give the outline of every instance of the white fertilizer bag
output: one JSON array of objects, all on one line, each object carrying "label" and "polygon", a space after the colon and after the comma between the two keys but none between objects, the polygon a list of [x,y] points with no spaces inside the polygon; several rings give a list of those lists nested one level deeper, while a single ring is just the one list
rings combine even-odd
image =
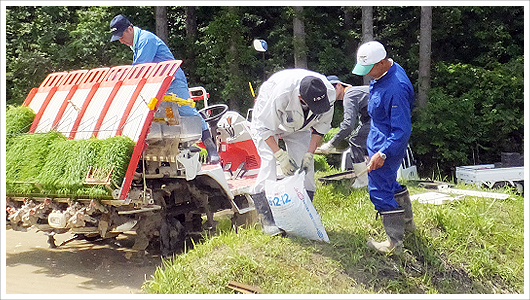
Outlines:
[{"label": "white fertilizer bag", "polygon": [[315,240],[330,241],[321,221],[320,217],[316,211],[304,187],[304,183],[305,171],[298,171],[292,176],[287,177],[279,181],[266,181],[265,186],[265,191],[276,225],[290,235],[295,235]]}]

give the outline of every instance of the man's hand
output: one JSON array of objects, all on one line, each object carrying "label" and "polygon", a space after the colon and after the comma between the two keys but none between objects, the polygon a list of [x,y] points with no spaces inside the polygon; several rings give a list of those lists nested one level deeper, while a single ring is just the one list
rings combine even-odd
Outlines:
[{"label": "man's hand", "polygon": [[279,163],[281,169],[284,174],[284,175],[289,176],[293,175],[294,173],[298,168],[297,164],[296,163],[289,155],[285,150],[281,149],[274,153],[274,156]]},{"label": "man's hand", "polygon": [[310,166],[314,164],[314,158],[313,153],[307,152],[304,156],[302,162],[302,170],[306,171],[306,172],[308,171]]},{"label": "man's hand", "polygon": [[375,170],[379,168],[384,165],[385,160],[382,156],[381,158],[380,152],[376,152],[371,158],[367,166],[369,171],[369,172]]},{"label": "man's hand", "polygon": [[318,151],[324,154],[327,154],[331,152],[336,152],[336,148],[329,142],[322,144],[321,146],[317,148],[317,153]]}]

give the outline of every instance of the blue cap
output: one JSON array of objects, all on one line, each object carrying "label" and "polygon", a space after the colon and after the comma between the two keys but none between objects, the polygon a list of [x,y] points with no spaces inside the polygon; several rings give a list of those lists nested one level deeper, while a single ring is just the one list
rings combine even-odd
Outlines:
[{"label": "blue cap", "polygon": [[327,80],[333,85],[339,83],[344,86],[349,86],[349,84],[347,84],[341,81],[338,77],[339,76],[333,75],[329,75],[328,77],[327,75]]},{"label": "blue cap", "polygon": [[119,40],[122,36],[124,32],[128,27],[132,25],[132,24],[124,15],[120,14],[113,18],[113,19],[110,23],[110,27],[112,35],[113,34],[111,38],[111,42],[114,41]]}]

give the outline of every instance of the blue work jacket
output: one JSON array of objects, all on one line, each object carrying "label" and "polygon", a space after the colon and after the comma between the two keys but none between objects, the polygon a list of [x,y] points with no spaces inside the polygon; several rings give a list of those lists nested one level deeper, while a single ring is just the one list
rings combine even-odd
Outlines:
[{"label": "blue work jacket", "polygon": [[414,100],[414,91],[411,83],[402,67],[394,62],[386,74],[378,80],[372,80],[370,84],[370,98],[368,106],[368,112],[371,118],[371,125],[367,140],[367,149],[370,157],[379,151],[387,155],[383,166],[369,173],[369,180],[368,189],[370,193],[370,198],[377,211],[387,211],[396,209],[398,205],[394,197],[394,192],[400,189],[401,185],[396,180],[398,169],[405,154],[411,132],[411,111]]},{"label": "blue work jacket", "polygon": [[[156,63],[175,59],[167,45],[156,35],[146,30],[134,26],[134,39],[132,49],[134,53],[133,60],[133,65],[145,63]],[[174,75],[175,78],[168,89],[167,93],[174,93],[179,97],[185,99],[190,98],[187,80],[185,74],[181,68],[179,68]]]}]

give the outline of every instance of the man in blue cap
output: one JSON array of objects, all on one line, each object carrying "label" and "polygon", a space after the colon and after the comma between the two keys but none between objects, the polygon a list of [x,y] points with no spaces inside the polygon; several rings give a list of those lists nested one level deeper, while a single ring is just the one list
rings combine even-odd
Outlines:
[{"label": "man in blue cap", "polygon": [[[124,15],[120,14],[113,18],[110,24],[112,35],[111,42],[118,40],[132,49],[134,53],[133,60],[133,65],[145,63],[156,63],[175,59],[167,45],[158,37],[154,34],[133,25]],[[180,67],[176,72],[174,76],[175,77],[166,93],[169,94],[174,94],[178,97],[184,99],[190,99],[187,80],[185,74]],[[215,164],[220,163],[220,158],[217,151],[217,147],[213,141],[207,123],[202,118],[202,141],[205,146],[208,153],[210,163]],[[201,116],[196,108],[186,105],[178,105],[178,111],[181,116]],[[167,105],[164,101],[160,106]]]},{"label": "man in blue cap", "polygon": [[[329,153],[335,151],[338,144],[353,132],[348,141],[349,143],[352,165],[355,174],[360,174],[366,170],[367,166],[365,158],[368,154],[366,148],[366,141],[370,127],[370,119],[367,110],[369,95],[369,85],[358,86],[354,86],[344,83],[335,75],[331,75],[326,77],[336,90],[336,100],[342,100],[344,109],[342,122],[340,123],[339,130],[329,141],[318,148],[323,153]],[[360,188],[368,186],[368,174],[358,175],[352,186],[354,188]]]},{"label": "man in blue cap", "polygon": [[382,44],[376,41],[371,41],[361,45],[357,52],[357,64],[351,73],[362,76],[367,75],[373,78],[370,84],[370,97],[368,107],[368,112],[371,118],[371,123],[367,141],[367,148],[370,159],[368,164],[369,174],[369,182],[368,187],[370,198],[382,220],[388,239],[380,243],[370,240],[368,246],[382,252],[402,251],[402,244],[405,230],[412,232],[415,228],[409,194],[407,188],[397,182],[397,172],[405,154],[411,132],[411,111],[414,100],[414,91],[411,83],[403,68],[387,56],[386,50]]}]

